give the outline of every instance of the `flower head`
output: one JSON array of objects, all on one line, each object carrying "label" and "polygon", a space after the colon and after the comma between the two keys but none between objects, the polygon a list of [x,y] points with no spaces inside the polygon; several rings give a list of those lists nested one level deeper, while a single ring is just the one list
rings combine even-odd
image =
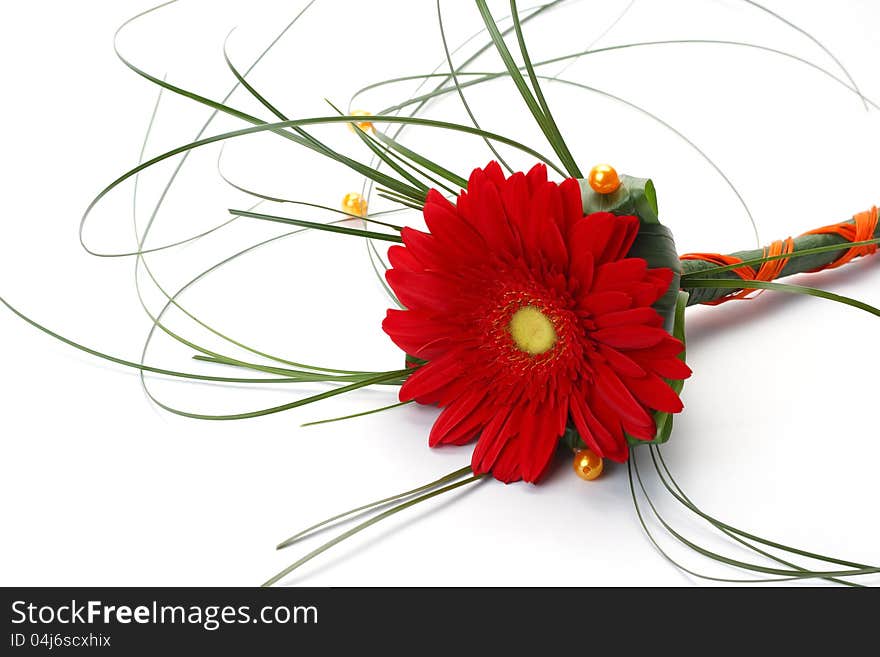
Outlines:
[{"label": "flower head", "polygon": [[621,462],[629,458],[626,434],[640,440],[654,439],[656,428],[650,409],[678,413],[682,402],[664,379],[684,379],[691,371],[678,357],[684,346],[662,328],[662,317],[651,306],[670,288],[671,269],[649,269],[645,259],[626,257],[640,228],[638,218],[607,213],[583,214],[579,184],[573,178],[558,184],[548,181],[544,165],[506,179],[494,161],[484,169],[476,169],[454,205],[433,189],[427,197],[423,212],[429,233],[405,227],[401,233],[404,245],[390,247],[387,280],[406,310],[389,310],[382,327],[403,351],[427,362],[410,375],[400,390],[400,399],[443,407],[429,435],[429,445],[466,443],[478,438],[471,462],[475,473],[491,472],[500,481],[537,481],[545,472],[568,422],[572,423],[588,447],[600,455]]}]

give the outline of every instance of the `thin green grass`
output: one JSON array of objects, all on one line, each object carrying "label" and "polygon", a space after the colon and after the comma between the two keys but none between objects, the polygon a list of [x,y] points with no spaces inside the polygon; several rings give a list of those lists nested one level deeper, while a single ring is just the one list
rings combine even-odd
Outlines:
[{"label": "thin green grass", "polygon": [[[323,544],[264,582],[263,586],[268,587],[277,583],[303,565],[333,547],[381,521],[409,508],[438,496],[455,490],[469,484],[481,481],[485,475],[472,475],[462,480],[440,487],[401,503],[359,524],[353,528],[344,532],[333,539]],[[466,472],[471,468],[465,468],[456,472]]]},{"label": "thin green grass", "polygon": [[[177,2],[172,0],[137,15],[119,27],[114,44],[118,57],[129,69],[160,88],[171,92],[212,109],[211,115],[192,142],[145,160],[149,128],[139,164],[105,187],[92,201],[80,220],[79,240],[87,252],[100,257],[135,257],[135,284],[142,307],[153,323],[144,343],[140,363],[109,355],[68,339],[29,318],[0,298],[0,302],[32,326],[75,348],[108,361],[138,370],[147,393],[156,405],[180,416],[209,420],[233,420],[253,418],[281,412],[372,385],[399,385],[412,370],[404,369],[381,372],[352,371],[306,365],[274,356],[225,335],[177,303],[179,296],[219,268],[259,248],[310,229],[364,238],[371,266],[390,297],[397,301],[381,277],[386,264],[374,241],[400,242],[400,236],[368,229],[370,223],[399,232],[400,226],[376,219],[384,213],[321,222],[256,211],[257,207],[229,211],[234,215],[209,230],[177,242],[147,249],[145,245],[168,193],[193,150],[255,134],[272,133],[363,175],[367,199],[377,184],[377,194],[405,209],[419,210],[430,185],[454,194],[453,186],[466,187],[465,177],[404,145],[399,137],[406,128],[418,127],[458,133],[481,139],[509,170],[497,147],[504,145],[544,162],[562,176],[581,177],[581,171],[560,132],[540,83],[565,84],[615,100],[660,123],[692,147],[716,170],[740,201],[757,235],[757,225],[746,203],[726,174],[699,148],[675,128],[641,106],[585,84],[536,72],[540,67],[616,50],[664,45],[707,44],[755,48],[798,61],[826,75],[860,97],[866,108],[879,106],[864,96],[842,63],[813,36],[776,13],[751,0],[743,0],[808,37],[840,67],[849,82],[802,58],[767,46],[719,40],[673,40],[615,45],[532,62],[522,25],[558,4],[560,0],[542,5],[521,19],[515,0],[509,0],[511,27],[502,31],[484,0],[475,1],[486,28],[473,37],[487,32],[490,40],[456,68],[445,34],[439,0],[437,12],[447,71],[381,81],[358,90],[351,101],[365,91],[407,80],[421,80],[416,94],[370,118],[375,123],[389,126],[389,132],[354,132],[371,157],[368,164],[335,150],[307,131],[310,126],[352,123],[362,118],[336,110],[339,115],[290,119],[247,79],[250,73],[316,0],[309,2],[243,73],[233,64],[224,45],[224,59],[236,82],[228,94],[218,102],[144,71],[122,56],[118,46],[119,34],[134,21]],[[647,491],[634,458],[629,465],[629,479],[637,515],[650,540],[663,552],[648,527],[637,498],[635,480],[652,513],[668,534],[693,552],[718,562],[771,577],[759,580],[734,580],[701,575],[673,561],[678,567],[698,577],[723,581],[782,581],[820,578],[854,586],[841,578],[880,572],[878,568],[832,558],[776,543],[732,527],[700,511],[676,484],[658,449],[650,448],[654,469],[671,498],[740,545],[787,568],[770,567],[727,557],[688,540],[662,517]],[[330,390],[278,406],[237,414],[210,415],[181,410],[159,400],[147,389],[145,375],[149,373],[212,383],[282,383],[327,382],[341,385]],[[163,287],[144,256],[190,244],[243,218],[296,226],[300,229],[253,244],[208,268],[170,295]],[[503,78],[511,79],[558,159],[559,165],[529,146],[483,128],[465,98],[464,89]],[[479,475],[456,481],[470,471],[466,467],[424,486],[348,511],[311,527],[283,542],[281,548],[345,519],[396,502],[400,502],[307,554],[265,584],[275,583],[321,553],[374,524],[416,504],[481,479]],[[113,253],[96,252],[86,245],[85,231],[91,212],[111,192],[132,177],[136,251]],[[197,352],[195,360],[277,376],[272,378],[219,377],[147,366],[147,351],[157,330]],[[215,352],[166,327],[162,319],[170,308],[180,309],[193,322],[230,344],[277,364],[256,363]],[[157,163],[178,158],[142,232],[137,225],[137,182],[140,175]],[[457,93],[472,125],[418,118],[419,112],[433,100],[447,93]],[[813,296],[841,303],[880,316],[879,309],[863,302],[815,288],[751,280],[747,287]],[[741,289],[743,281],[705,278],[711,274],[792,255],[758,258],[726,267],[717,267],[682,277],[682,288]],[[243,89],[279,121],[269,122],[233,107],[229,102],[237,89]],[[139,273],[141,266],[167,301],[155,315],[149,310],[140,287]],[[759,547],[755,543],[796,556],[821,560],[847,569],[811,571]],[[494,46],[505,66],[506,71],[481,73],[466,70],[482,53]],[[206,129],[221,112],[251,126],[205,138]],[[339,212],[316,203],[276,198],[227,182],[236,189],[261,200]],[[393,405],[306,424],[319,424],[365,416],[404,405]],[[518,63],[505,38],[512,32],[523,64]],[[799,252],[793,257],[843,249],[836,245]],[[422,86],[436,78],[441,82],[431,91],[420,93]],[[339,225],[349,219],[361,219],[364,228]],[[878,238],[855,244],[864,245],[880,243]],[[152,128],[159,100],[149,124]]]}]

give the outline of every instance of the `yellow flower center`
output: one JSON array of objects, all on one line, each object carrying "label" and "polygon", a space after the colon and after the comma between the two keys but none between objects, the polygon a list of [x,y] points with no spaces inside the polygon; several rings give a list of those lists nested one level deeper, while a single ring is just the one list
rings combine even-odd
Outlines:
[{"label": "yellow flower center", "polygon": [[532,355],[537,355],[545,353],[553,348],[557,340],[557,335],[551,320],[538,309],[533,306],[524,306],[515,312],[510,320],[509,329],[512,338],[518,348],[523,351]]}]

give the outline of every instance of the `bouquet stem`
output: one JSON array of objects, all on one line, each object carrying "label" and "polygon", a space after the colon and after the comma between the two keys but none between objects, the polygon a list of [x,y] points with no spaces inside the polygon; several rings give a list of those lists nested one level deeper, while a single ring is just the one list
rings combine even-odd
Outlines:
[{"label": "bouquet stem", "polygon": [[[877,250],[877,244],[869,241],[880,239],[877,208],[855,215],[854,219],[814,230],[797,237],[778,241],[769,247],[736,252],[729,255],[706,253],[685,254],[680,257],[684,288],[686,279],[697,277],[747,281],[751,280],[770,281],[776,278],[807,272],[815,272],[840,266],[855,257],[871,254]],[[703,287],[689,289],[690,295],[687,305],[719,303],[748,294],[751,290],[745,284],[740,289]]]}]

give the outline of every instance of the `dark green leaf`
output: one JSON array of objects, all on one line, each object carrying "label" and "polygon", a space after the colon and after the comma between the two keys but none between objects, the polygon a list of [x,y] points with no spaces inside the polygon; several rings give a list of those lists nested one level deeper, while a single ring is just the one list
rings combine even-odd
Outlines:
[{"label": "dark green leaf", "polygon": [[[655,412],[654,416],[656,427],[655,439],[648,441],[640,440],[627,436],[628,441],[632,446],[643,444],[659,444],[667,442],[671,434],[673,423],[673,414],[665,412]],[[685,323],[685,311],[689,295],[684,291],[678,291],[672,334],[684,344],[686,344]],[[676,393],[680,395],[684,384],[683,380],[670,380],[666,381]],[[678,357],[684,361],[687,353],[683,351]]]},{"label": "dark green leaf", "polygon": [[665,267],[673,270],[673,278],[670,286],[666,293],[654,305],[655,309],[659,312],[664,319],[664,326],[668,332],[672,333],[678,293],[680,286],[680,275],[681,269],[679,257],[671,231],[660,223],[645,223],[640,216],[641,224],[639,233],[628,255],[645,259],[651,268]]}]

